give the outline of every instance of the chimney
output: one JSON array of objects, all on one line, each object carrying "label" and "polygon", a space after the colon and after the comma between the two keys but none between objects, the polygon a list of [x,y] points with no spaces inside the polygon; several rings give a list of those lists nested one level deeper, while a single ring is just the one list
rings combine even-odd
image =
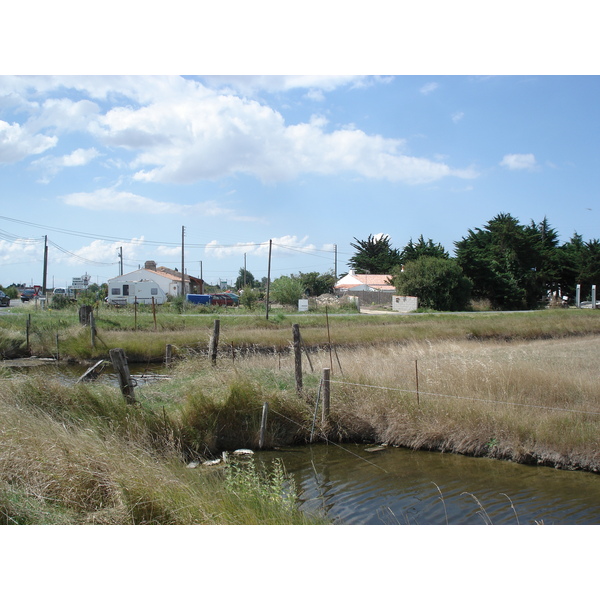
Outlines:
[{"label": "chimney", "polygon": [[157,267],[157,265],[155,261],[151,260],[145,262],[144,268],[148,270],[156,271]]}]

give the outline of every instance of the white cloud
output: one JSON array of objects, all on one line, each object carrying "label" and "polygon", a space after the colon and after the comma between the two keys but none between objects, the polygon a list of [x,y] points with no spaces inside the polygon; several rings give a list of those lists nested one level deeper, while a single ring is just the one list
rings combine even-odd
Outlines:
[{"label": "white cloud", "polygon": [[[0,239],[0,265],[7,265],[34,263],[43,263],[43,240],[40,238],[39,240],[31,239],[17,239],[9,241]],[[21,281],[16,281],[13,283],[25,283]],[[8,285],[7,281],[4,285]],[[26,269],[29,271],[32,269]]]},{"label": "white cloud", "polygon": [[[307,123],[287,125],[282,114],[261,102],[227,91],[217,92],[206,85],[233,86],[272,91],[305,88],[314,99],[320,100],[324,93],[342,85],[354,87],[389,81],[385,78],[312,76],[211,77],[202,79],[205,83],[181,77],[68,77],[10,78],[5,84],[5,92],[26,95],[33,85],[38,97],[45,93],[60,94],[66,88],[98,101],[48,98],[27,122],[30,131],[52,128],[56,131],[80,130],[96,137],[100,143],[130,151],[127,166],[135,171],[132,177],[139,181],[186,184],[245,174],[267,183],[290,180],[306,174],[334,175],[346,173],[374,179],[384,179],[412,184],[429,183],[444,177],[475,177],[474,170],[467,169],[455,170],[445,163],[408,155],[404,140],[368,134],[355,128],[351,130],[343,126],[330,131],[322,119],[314,119]],[[8,154],[10,158],[43,151],[57,143],[57,138],[40,135],[36,137],[29,136],[27,150]],[[420,90],[428,93],[438,88],[438,83],[429,83]],[[100,106],[108,101],[114,107],[102,115]],[[162,208],[152,205],[159,213]],[[115,155],[114,161],[123,160]]]},{"label": "white cloud", "polygon": [[[226,258],[232,256],[239,256],[244,254],[251,254],[257,256],[268,256],[269,248],[269,241],[261,242],[249,242],[239,243],[232,245],[226,245],[220,244],[216,239],[207,244],[205,250],[207,255],[216,258]],[[302,238],[292,235],[287,235],[280,237],[271,238],[273,255],[280,254],[280,255],[293,254],[299,251],[317,251],[316,245],[307,243],[308,235]],[[321,250],[331,250],[331,244],[329,244]]]},{"label": "white cloud", "polygon": [[31,162],[32,167],[40,168],[44,170],[44,175],[40,181],[46,183],[63,168],[72,167],[83,166],[87,164],[101,154],[95,148],[83,149],[79,148],[70,154],[58,157],[46,156]]},{"label": "white cloud", "polygon": [[427,95],[432,92],[436,90],[439,86],[439,84],[435,82],[431,82],[426,84],[420,88],[420,92],[424,95]]},{"label": "white cloud", "polygon": [[306,93],[304,97],[310,100],[318,102],[321,102],[325,100],[325,96],[322,90],[318,90],[312,89]]},{"label": "white cloud", "polygon": [[0,120],[0,163],[14,163],[19,161],[30,155],[42,153],[56,145],[58,140],[55,136],[48,136],[41,134],[31,133],[25,128],[21,127],[18,123],[10,124],[4,121]]},{"label": "white cloud", "polygon": [[233,210],[216,201],[211,200],[194,204],[180,204],[158,201],[129,192],[121,191],[115,188],[104,188],[91,192],[83,192],[73,193],[62,197],[66,205],[97,211],[104,211],[127,212],[161,215],[173,214],[177,215],[227,218],[231,220],[244,221],[256,221],[258,218],[239,215]]},{"label": "white cloud", "polygon": [[456,123],[463,119],[464,115],[464,112],[460,112],[460,111],[452,114],[451,118],[454,123]]},{"label": "white cloud", "polygon": [[368,178],[385,179],[415,184],[433,181],[448,176],[473,177],[475,172],[454,170],[445,164],[403,154],[404,140],[366,134],[360,130],[337,129],[331,132],[325,131],[325,120],[320,118],[287,127],[281,114],[258,102],[230,96],[203,93],[200,97],[188,96],[177,101],[159,102],[138,109],[122,107],[111,110],[100,120],[97,134],[105,143],[139,151],[131,166],[138,169],[134,176],[136,180],[172,183],[191,183],[204,179],[216,179],[237,174],[248,174],[266,182],[290,180],[304,174],[337,174],[341,172],[354,172]]},{"label": "white cloud", "polygon": [[528,153],[530,154],[511,154],[505,155],[499,164],[511,170],[534,170],[537,166],[536,160],[534,154]]},{"label": "white cloud", "polygon": [[362,76],[346,75],[338,76],[316,75],[312,76],[298,75],[283,75],[279,76],[265,75],[254,76],[250,75],[233,76],[229,75],[209,76],[201,78],[209,85],[222,90],[230,88],[247,95],[252,95],[261,91],[270,92],[280,92],[303,88],[312,90],[331,91],[339,87],[347,85],[358,86],[363,85],[372,78]]}]

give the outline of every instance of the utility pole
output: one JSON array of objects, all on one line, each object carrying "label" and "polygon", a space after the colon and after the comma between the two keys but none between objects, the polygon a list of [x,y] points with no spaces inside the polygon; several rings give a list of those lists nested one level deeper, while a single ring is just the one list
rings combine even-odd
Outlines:
[{"label": "utility pole", "polygon": [[123,254],[122,247],[120,247],[118,256],[120,260],[120,264],[119,275],[122,276],[123,274]]},{"label": "utility pole", "polygon": [[201,260],[200,263],[200,273],[201,285],[201,289],[200,293],[203,294],[204,294],[204,289],[203,270],[203,265]]},{"label": "utility pole", "polygon": [[243,284],[244,289],[246,286],[246,253],[244,253],[244,267]]},{"label": "utility pole", "polygon": [[272,238],[269,242],[268,268],[267,284],[266,299],[266,318],[268,321],[269,315],[269,297],[270,287],[271,265]]},{"label": "utility pole", "polygon": [[44,255],[43,274],[42,290],[42,294],[45,298],[46,292],[47,278],[48,256],[47,234],[45,237]]},{"label": "utility pole", "polygon": [[182,297],[186,298],[185,297],[185,282],[184,259],[184,242],[185,228],[186,227],[182,226],[182,243],[181,270],[182,292]]},{"label": "utility pole", "polygon": [[336,282],[337,280],[337,244],[334,244],[334,275]]}]

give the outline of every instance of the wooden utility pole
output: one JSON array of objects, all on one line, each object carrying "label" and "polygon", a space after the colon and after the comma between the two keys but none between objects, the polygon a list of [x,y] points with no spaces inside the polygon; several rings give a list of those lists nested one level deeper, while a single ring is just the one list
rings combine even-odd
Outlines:
[{"label": "wooden utility pole", "polygon": [[295,364],[295,376],[296,388],[297,394],[301,392],[303,387],[302,380],[302,353],[300,332],[298,323],[292,325],[293,337],[293,341]]},{"label": "wooden utility pole", "polygon": [[267,286],[266,297],[266,318],[268,321],[269,315],[269,295],[270,289],[271,267],[271,262],[272,244],[272,240],[270,240],[269,243],[268,266]]},{"label": "wooden utility pole", "polygon": [[181,259],[181,279],[182,287],[181,294],[185,299],[185,281],[184,258],[184,240],[185,228],[186,227],[182,226],[182,243],[181,248],[182,252]]},{"label": "wooden utility pole", "polygon": [[334,247],[334,277],[337,282],[337,244],[335,244]]},{"label": "wooden utility pole", "polygon": [[46,234],[45,239],[44,256],[43,271],[42,294],[45,298],[46,295],[47,279],[48,257],[48,253],[47,236]]}]

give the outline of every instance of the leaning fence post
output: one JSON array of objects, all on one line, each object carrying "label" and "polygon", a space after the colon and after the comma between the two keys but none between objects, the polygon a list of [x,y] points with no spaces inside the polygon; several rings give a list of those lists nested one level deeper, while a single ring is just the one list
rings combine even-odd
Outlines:
[{"label": "leaning fence post", "polygon": [[119,380],[121,391],[125,399],[128,404],[134,404],[135,402],[134,386],[132,382],[124,350],[119,348],[115,348],[109,350],[109,355]]},{"label": "leaning fence post", "polygon": [[301,340],[299,326],[298,324],[292,324],[293,336],[293,342],[295,362],[295,372],[296,390],[299,394],[302,390],[302,357]]},{"label": "leaning fence post", "polygon": [[266,430],[268,412],[269,406],[268,401],[263,404],[260,433],[259,440],[259,449],[263,449]]},{"label": "leaning fence post", "polygon": [[330,376],[331,372],[330,368],[323,368],[323,389],[322,387],[323,395],[323,410],[322,415],[323,425],[327,424],[329,420],[330,410]]},{"label": "leaning fence post", "polygon": [[216,319],[214,322],[214,326],[213,333],[210,339],[209,348],[209,353],[214,366],[216,362],[218,350],[219,337],[220,329],[220,320]]}]

